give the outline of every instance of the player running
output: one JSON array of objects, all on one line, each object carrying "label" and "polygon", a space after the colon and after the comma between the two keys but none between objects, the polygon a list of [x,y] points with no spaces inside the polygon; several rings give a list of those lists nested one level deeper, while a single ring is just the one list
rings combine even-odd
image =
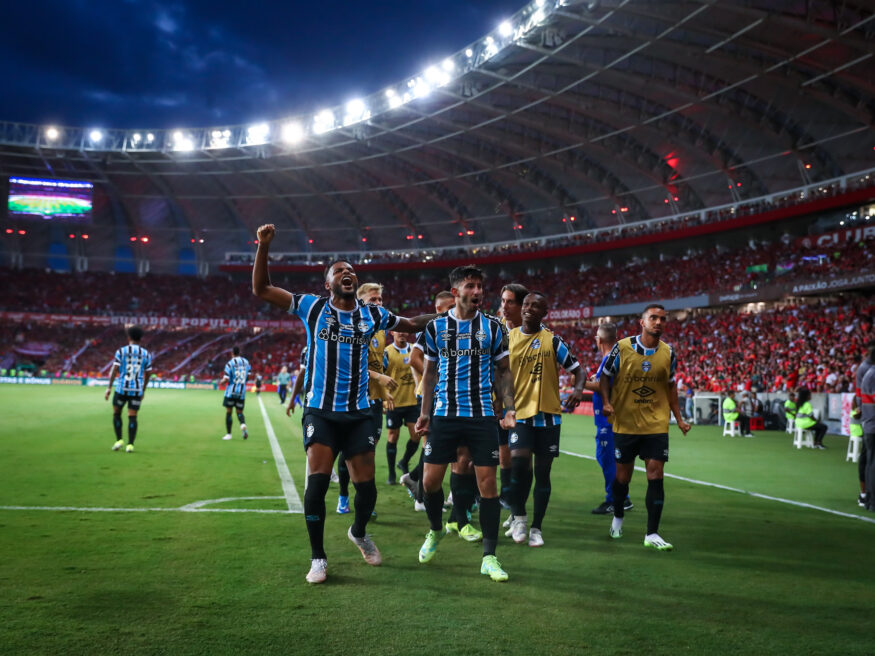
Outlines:
[{"label": "player running", "polygon": [[[645,501],[648,517],[644,546],[664,552],[674,547],[657,534],[664,502],[664,466],[669,454],[668,428],[671,411],[684,435],[691,429],[681,415],[675,381],[677,363],[674,349],[660,339],[668,319],[662,305],[650,304],[644,310],[640,319],[641,335],[622,339],[613,346],[600,379],[600,392],[604,400],[603,413],[613,425],[616,451],[617,471],[612,488],[612,499],[617,500],[627,498],[636,456],[645,461],[648,484]],[[621,538],[624,513],[623,503],[614,503],[610,534],[612,538]]]},{"label": "player running", "polygon": [[105,395],[105,400],[109,399],[117,374],[118,379],[112,401],[113,411],[113,424],[116,440],[112,448],[113,451],[118,451],[123,446],[121,413],[124,406],[128,404],[128,443],[124,450],[128,453],[133,453],[138,426],[138,413],[152,371],[152,357],[149,351],[139,345],[144,332],[140,326],[131,326],[127,329],[128,345],[116,351],[110,373],[108,386]]},{"label": "player running", "polygon": [[243,439],[247,440],[248,436],[244,413],[246,388],[251,369],[249,361],[244,357],[240,356],[240,349],[237,345],[232,348],[232,357],[225,365],[223,377],[220,384],[227,383],[223,400],[223,405],[226,409],[226,433],[222,439],[227,441],[232,439],[232,432],[233,420],[231,414],[235,408]]},{"label": "player running", "polygon": [[[565,410],[572,411],[582,400],[582,393],[585,377],[579,364],[564,341],[541,323],[549,311],[545,296],[539,292],[530,292],[524,299],[521,310],[522,325],[509,332],[510,367],[514,380],[514,398],[516,402],[516,425],[509,430],[509,447],[511,451],[511,489],[509,495],[514,518],[508,532],[516,543],[528,542],[531,547],[542,547],[544,542],[541,529],[551,492],[550,474],[554,457],[558,457],[562,410],[559,393],[559,366],[574,375],[574,389],[565,402]],[[532,457],[534,453],[534,513],[531,530],[527,530],[526,506],[532,481]]]},{"label": "player running", "polygon": [[[507,429],[516,423],[512,377],[509,369],[506,331],[497,318],[480,312],[483,296],[483,272],[473,265],[455,268],[450,274],[451,289],[456,301],[455,307],[429,322],[425,329],[425,360],[422,408],[415,427],[418,432],[428,434],[424,449],[424,499],[430,527],[419,553],[419,561],[425,563],[433,558],[442,533],[441,516],[444,497],[442,484],[448,464],[456,459],[457,448],[463,445],[469,447],[481,496],[480,516],[483,539],[483,558],[480,572],[495,581],[506,581],[508,577],[495,556],[498,533],[500,507],[496,483],[498,428],[493,408],[492,391],[497,388],[505,410],[502,425]],[[428,414],[434,400],[433,417]],[[493,367],[498,375],[493,380]]]},{"label": "player running", "polygon": [[356,491],[354,521],[346,535],[358,547],[367,563],[376,566],[382,563],[381,554],[365,530],[376,503],[377,491],[374,479],[374,452],[376,441],[376,428],[368,401],[368,346],[376,332],[387,329],[414,332],[421,331],[434,315],[424,315],[411,319],[401,318],[376,305],[365,305],[356,298],[357,278],[351,264],[345,261],[332,262],[325,268],[324,285],[329,295],[293,294],[271,284],[268,268],[269,247],[277,233],[274,224],[266,224],[257,229],[258,245],[252,276],[253,293],[263,300],[300,318],[306,327],[308,352],[304,388],[303,434],[309,472],[304,501],[305,519],[311,546],[311,567],[305,579],[311,583],[322,583],[326,580],[327,558],[324,547],[325,499],[333,463],[339,452],[343,452]]}]

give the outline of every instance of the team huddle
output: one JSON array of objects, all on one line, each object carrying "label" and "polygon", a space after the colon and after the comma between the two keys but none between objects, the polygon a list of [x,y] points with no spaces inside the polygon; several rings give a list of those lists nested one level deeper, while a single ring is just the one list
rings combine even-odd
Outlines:
[{"label": "team huddle", "polygon": [[[337,512],[354,514],[347,534],[369,565],[381,565],[381,553],[365,530],[376,506],[375,455],[386,408],[388,484],[396,484],[396,466],[418,509],[425,511],[429,527],[417,557],[422,564],[433,560],[443,537],[454,533],[468,542],[482,541],[481,573],[498,582],[509,579],[496,557],[502,505],[510,509],[505,536],[533,547],[544,546],[542,525],[550,499],[552,462],[559,455],[562,411],[572,411],[582,402],[584,389],[593,392],[597,454],[605,479],[606,501],[592,512],[613,515],[609,537],[622,538],[624,512],[633,506],[627,496],[636,458],[646,462],[648,519],[644,545],[664,552],[673,548],[658,532],[664,499],[663,472],[669,453],[668,427],[671,413],[684,434],[690,429],[680,413],[675,376],[677,364],[673,348],[660,340],[668,318],[663,307],[650,304],[641,315],[642,334],[618,340],[612,323],[600,325],[596,342],[604,358],[590,381],[566,343],[543,323],[550,305],[545,295],[511,283],[502,289],[502,318],[484,313],[484,273],[475,266],[458,267],[449,274],[450,290],[435,296],[435,313],[404,319],[382,308],[382,286],[372,282],[360,286],[351,263],[335,260],[324,269],[325,296],[291,293],[270,283],[267,255],[276,231],[272,224],[258,228],[258,246],[252,275],[253,294],[302,320],[306,330],[306,345],[286,413],[293,413],[299,398],[308,471],[303,509],[311,548],[311,565],[305,580],[316,584],[326,580],[327,558],[324,548],[325,498],[333,476],[341,484]],[[138,345],[143,331],[129,328],[129,345],[117,351],[106,396],[114,389],[115,451],[123,446],[121,412],[126,403],[129,409],[129,441],[125,451],[133,452],[138,412],[151,370],[151,354]],[[236,412],[243,440],[249,437],[243,412],[250,365],[236,346],[224,372],[227,440],[232,439],[232,412]],[[449,466],[452,512],[444,524],[444,481]],[[560,368],[572,376],[574,386],[563,402],[560,397]],[[401,460],[397,458],[401,427],[410,433]],[[480,531],[469,522],[476,503],[479,508]],[[349,501],[349,482],[356,489],[351,509]],[[530,494],[534,505],[530,523],[527,509]],[[419,449],[419,464],[410,462]]]}]

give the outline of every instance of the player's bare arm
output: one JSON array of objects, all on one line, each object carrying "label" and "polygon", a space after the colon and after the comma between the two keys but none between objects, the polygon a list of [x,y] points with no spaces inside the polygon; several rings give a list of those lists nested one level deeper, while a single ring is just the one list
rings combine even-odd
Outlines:
[{"label": "player's bare arm", "polygon": [[277,230],[273,224],[265,224],[257,229],[258,246],[253,267],[252,278],[253,293],[263,300],[285,311],[291,307],[292,297],[290,292],[271,284],[268,269],[268,257],[270,244],[275,236]]},{"label": "player's bare arm", "polygon": [[114,363],[111,368],[108,386],[105,393],[105,400],[108,400],[112,391],[114,381],[118,373],[118,364]]},{"label": "player's bare arm", "polygon": [[602,375],[599,381],[599,391],[603,400],[603,405],[602,414],[606,417],[610,417],[615,413],[612,405],[610,402],[610,381],[608,376]]},{"label": "player's bare arm", "polygon": [[296,405],[296,399],[303,389],[304,371],[302,368],[296,377],[294,385],[291,392],[289,401],[286,408],[286,413],[289,417],[294,413]]},{"label": "player's bare arm", "polygon": [[416,333],[421,332],[430,321],[438,316],[437,314],[427,314],[409,318],[399,317],[399,321],[394,330],[399,332]]},{"label": "player's bare arm", "polygon": [[509,364],[510,360],[508,356],[496,362],[496,382],[497,396],[501,401],[504,411],[504,415],[500,422],[503,429],[509,429],[514,427],[516,423],[515,410],[515,404],[513,382],[513,376]]},{"label": "player's bare arm", "polygon": [[677,387],[674,382],[667,383],[668,387],[669,406],[676,420],[678,426],[684,435],[689,431],[691,427],[690,424],[685,421],[680,411]]},{"label": "player's bare arm", "polygon": [[430,417],[430,410],[432,407],[435,387],[438,379],[437,366],[435,361],[426,360],[423,375],[423,381],[421,411],[420,415],[416,422],[414,429],[418,434],[423,434],[428,433]]},{"label": "player's bare arm", "polygon": [[570,412],[574,410],[583,400],[583,395],[584,385],[586,382],[582,367],[578,366],[572,373],[574,377],[574,388],[572,392],[566,400],[565,405],[566,410]]}]

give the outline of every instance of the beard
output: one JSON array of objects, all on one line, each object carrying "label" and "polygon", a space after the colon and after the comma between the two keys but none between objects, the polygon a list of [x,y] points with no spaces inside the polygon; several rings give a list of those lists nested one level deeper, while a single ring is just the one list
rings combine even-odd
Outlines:
[{"label": "beard", "polygon": [[331,285],[330,290],[333,296],[344,299],[344,300],[355,299],[356,296],[355,289],[348,291],[344,291],[340,282]]}]

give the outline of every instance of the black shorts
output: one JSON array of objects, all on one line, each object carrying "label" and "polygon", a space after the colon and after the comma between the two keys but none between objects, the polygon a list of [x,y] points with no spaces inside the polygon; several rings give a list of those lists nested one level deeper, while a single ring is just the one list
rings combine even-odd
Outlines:
[{"label": "black shorts", "polygon": [[112,402],[113,406],[122,408],[127,402],[129,409],[139,410],[142,400],[142,395],[124,394],[120,394],[114,391]]},{"label": "black shorts", "polygon": [[416,422],[420,414],[420,404],[408,406],[398,407],[393,410],[388,411],[386,423],[388,429],[399,429],[406,424]]},{"label": "black shorts", "polygon": [[509,442],[509,430],[502,428],[499,423],[498,430],[498,440],[500,446],[508,446]]},{"label": "black shorts", "polygon": [[509,446],[512,451],[519,449],[528,449],[538,457],[559,457],[560,425],[541,427],[536,427],[522,423],[518,423],[509,433]]},{"label": "black shorts", "polygon": [[305,450],[312,444],[317,443],[331,447],[335,455],[342,451],[346,459],[363,452],[374,451],[378,439],[371,410],[360,410],[343,412],[331,411],[314,408],[305,408],[302,419],[303,435],[303,442]]},{"label": "black shorts", "polygon": [[618,463],[631,463],[638,457],[643,460],[655,460],[665,462],[669,461],[669,442],[667,433],[646,435],[624,434],[614,433],[615,458]]},{"label": "black shorts", "polygon": [[222,405],[227,408],[236,408],[242,411],[245,405],[245,401],[244,397],[230,395],[232,396],[224,396]]},{"label": "black shorts", "polygon": [[382,399],[370,400],[370,410],[372,414],[376,429],[376,437],[378,441],[382,433],[383,422],[383,403]]},{"label": "black shorts", "polygon": [[431,464],[447,464],[455,461],[458,447],[467,446],[475,466],[495,467],[499,464],[498,447],[498,424],[494,417],[470,418],[448,417],[433,416],[431,420],[430,430],[423,448],[424,462]]}]

